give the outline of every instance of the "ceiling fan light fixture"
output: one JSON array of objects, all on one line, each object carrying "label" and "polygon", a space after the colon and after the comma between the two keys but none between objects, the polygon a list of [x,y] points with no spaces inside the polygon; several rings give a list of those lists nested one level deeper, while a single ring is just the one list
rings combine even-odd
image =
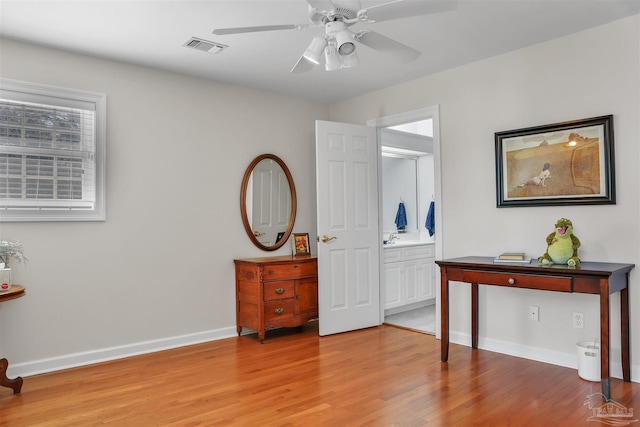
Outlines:
[{"label": "ceiling fan light fixture", "polygon": [[337,46],[338,52],[342,57],[352,54],[356,50],[354,38],[352,33],[345,29],[345,30],[339,32],[335,35]]},{"label": "ceiling fan light fixture", "polygon": [[326,47],[324,52],[325,54],[325,67],[326,71],[333,71],[342,68],[342,64],[339,56],[337,51],[337,47],[333,43],[329,43]]},{"label": "ceiling fan light fixture", "polygon": [[320,64],[320,58],[325,49],[327,45],[327,41],[322,37],[317,36],[313,38],[311,43],[304,53],[303,56],[309,60],[316,64]]}]

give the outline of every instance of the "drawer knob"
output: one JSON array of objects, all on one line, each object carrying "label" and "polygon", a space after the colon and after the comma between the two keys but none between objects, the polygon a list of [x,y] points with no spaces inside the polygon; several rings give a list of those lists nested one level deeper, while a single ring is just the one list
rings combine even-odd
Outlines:
[{"label": "drawer knob", "polygon": [[274,271],[273,270],[269,270],[268,273],[269,275],[273,275],[274,273]]},{"label": "drawer knob", "polygon": [[278,314],[279,315],[284,313],[284,308],[283,308],[280,307],[275,309],[275,314]]},{"label": "drawer knob", "polygon": [[276,290],[275,288],[275,293],[279,295],[285,294],[283,293],[285,292],[284,288],[277,288]]},{"label": "drawer knob", "polygon": [[508,281],[508,283],[512,285],[515,284],[515,279],[513,278],[509,278]]}]

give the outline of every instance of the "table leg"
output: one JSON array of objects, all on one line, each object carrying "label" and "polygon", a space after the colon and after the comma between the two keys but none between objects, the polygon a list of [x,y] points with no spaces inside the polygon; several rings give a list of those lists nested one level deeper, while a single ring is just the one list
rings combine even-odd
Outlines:
[{"label": "table leg", "polygon": [[20,393],[23,382],[23,378],[19,377],[12,379],[7,378],[6,373],[8,366],[8,360],[5,358],[0,359],[0,386],[7,387],[13,389],[15,395],[16,394]]},{"label": "table leg", "polygon": [[441,362],[447,362],[448,358],[449,342],[449,286],[446,268],[442,268],[441,271]]},{"label": "table leg", "polygon": [[610,346],[610,312],[609,289],[608,279],[600,279],[600,335],[601,373],[601,387],[604,398],[607,402],[611,399],[610,376],[609,348]]},{"label": "table leg", "polygon": [[478,348],[478,333],[479,329],[478,322],[478,283],[471,283],[471,293],[472,297],[471,308],[471,318],[472,324],[471,323],[472,346],[473,350]]},{"label": "table leg", "polygon": [[[621,344],[623,377],[624,381],[629,382],[631,381],[630,359],[630,328],[629,305],[628,288],[625,288],[620,291],[621,325]],[[628,275],[627,277],[627,285],[628,283]]]}]

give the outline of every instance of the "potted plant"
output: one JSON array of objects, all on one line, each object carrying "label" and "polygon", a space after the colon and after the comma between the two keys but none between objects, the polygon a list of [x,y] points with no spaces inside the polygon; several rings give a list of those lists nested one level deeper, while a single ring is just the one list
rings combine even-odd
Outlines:
[{"label": "potted plant", "polygon": [[11,286],[11,270],[9,267],[9,262],[11,259],[15,259],[19,262],[26,262],[27,260],[23,253],[23,247],[21,241],[0,241],[0,292],[5,292],[10,290]]}]

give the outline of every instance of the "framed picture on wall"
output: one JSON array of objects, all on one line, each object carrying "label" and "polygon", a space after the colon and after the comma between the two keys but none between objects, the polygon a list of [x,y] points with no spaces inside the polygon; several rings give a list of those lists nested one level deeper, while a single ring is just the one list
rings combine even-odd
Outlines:
[{"label": "framed picture on wall", "polygon": [[497,207],[518,207],[527,206],[615,204],[615,193],[613,115],[585,119],[495,133],[496,177]]},{"label": "framed picture on wall", "polygon": [[293,233],[292,243],[293,249],[293,256],[306,256],[310,255],[309,237],[309,233]]}]

